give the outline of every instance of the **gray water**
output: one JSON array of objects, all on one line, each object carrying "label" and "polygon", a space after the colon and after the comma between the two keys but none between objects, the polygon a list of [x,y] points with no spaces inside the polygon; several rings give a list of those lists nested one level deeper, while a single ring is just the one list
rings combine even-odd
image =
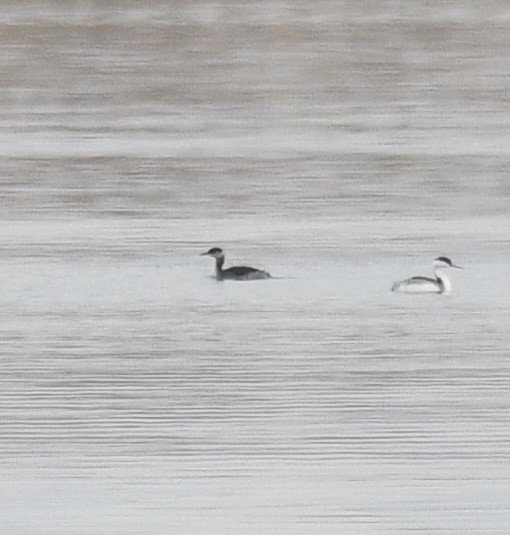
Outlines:
[{"label": "gray water", "polygon": [[[509,280],[510,10],[507,2],[300,2],[4,2],[0,16],[0,181],[0,269],[4,278],[0,298],[0,524],[2,534],[260,534],[264,533],[321,534],[507,534],[510,526],[510,388]],[[393,280],[431,272],[431,260],[441,253],[465,268],[452,274],[453,295],[405,296],[389,292]],[[225,248],[228,264],[247,264],[269,270],[275,279],[248,283],[216,282],[211,258],[198,256],[213,245]]]}]

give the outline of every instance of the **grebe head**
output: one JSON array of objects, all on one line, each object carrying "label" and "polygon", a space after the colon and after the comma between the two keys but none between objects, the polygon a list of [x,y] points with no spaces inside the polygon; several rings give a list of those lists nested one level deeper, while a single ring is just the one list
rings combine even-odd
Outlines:
[{"label": "grebe head", "polygon": [[213,247],[208,251],[201,254],[201,256],[209,255],[215,258],[219,258],[224,256],[223,250],[222,249],[217,247]]},{"label": "grebe head", "polygon": [[462,267],[454,264],[452,262],[448,257],[441,256],[436,258],[435,258],[433,262],[433,265],[435,269],[446,268],[451,268],[462,269]]}]

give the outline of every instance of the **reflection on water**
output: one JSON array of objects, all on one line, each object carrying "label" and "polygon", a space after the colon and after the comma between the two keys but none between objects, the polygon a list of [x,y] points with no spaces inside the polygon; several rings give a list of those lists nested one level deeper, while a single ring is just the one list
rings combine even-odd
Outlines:
[{"label": "reflection on water", "polygon": [[[195,3],[112,6],[99,2],[78,8],[50,1],[28,7],[8,2],[0,16],[2,49],[0,102],[2,174],[0,230],[1,268],[4,278],[0,311],[0,418],[1,522],[7,533],[311,533],[467,533],[505,533],[510,522],[508,463],[509,425],[508,240],[508,8],[504,2],[482,7],[429,1],[418,6],[383,3]],[[390,283],[414,274],[430,275],[430,261],[443,253],[466,268],[452,275],[451,297],[394,295]],[[226,248],[229,263],[255,265],[271,272],[277,279],[243,284],[214,281],[212,264],[198,255],[212,245]]]}]

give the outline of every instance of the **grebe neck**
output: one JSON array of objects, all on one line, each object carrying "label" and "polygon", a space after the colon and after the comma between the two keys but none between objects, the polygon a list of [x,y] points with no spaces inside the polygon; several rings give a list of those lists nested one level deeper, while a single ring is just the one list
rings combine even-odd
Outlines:
[{"label": "grebe neck", "polygon": [[444,270],[439,267],[434,269],[434,273],[436,278],[441,286],[442,290],[441,293],[448,294],[450,294],[452,289],[450,280],[448,276],[446,274]]},{"label": "grebe neck", "polygon": [[216,257],[216,276],[217,278],[221,278],[222,272],[222,268],[224,264],[225,260],[224,254],[220,256]]}]

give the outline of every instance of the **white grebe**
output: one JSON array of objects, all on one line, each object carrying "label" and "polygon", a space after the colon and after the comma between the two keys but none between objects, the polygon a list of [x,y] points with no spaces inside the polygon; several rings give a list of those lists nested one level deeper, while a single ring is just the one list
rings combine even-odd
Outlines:
[{"label": "white grebe", "polygon": [[224,251],[216,246],[208,251],[201,254],[201,256],[208,255],[214,257],[216,260],[216,264],[215,273],[217,280],[227,280],[225,279],[233,280],[257,280],[270,278],[270,274],[264,271],[249,267],[241,266],[237,266],[222,270],[225,259]]},{"label": "white grebe", "polygon": [[451,284],[449,278],[444,274],[444,269],[453,268],[462,269],[460,266],[454,265],[449,258],[441,256],[433,260],[433,266],[435,278],[431,278],[419,276],[414,277],[401,281],[395,282],[392,287],[392,291],[411,293],[434,293],[449,294],[451,291]]}]

